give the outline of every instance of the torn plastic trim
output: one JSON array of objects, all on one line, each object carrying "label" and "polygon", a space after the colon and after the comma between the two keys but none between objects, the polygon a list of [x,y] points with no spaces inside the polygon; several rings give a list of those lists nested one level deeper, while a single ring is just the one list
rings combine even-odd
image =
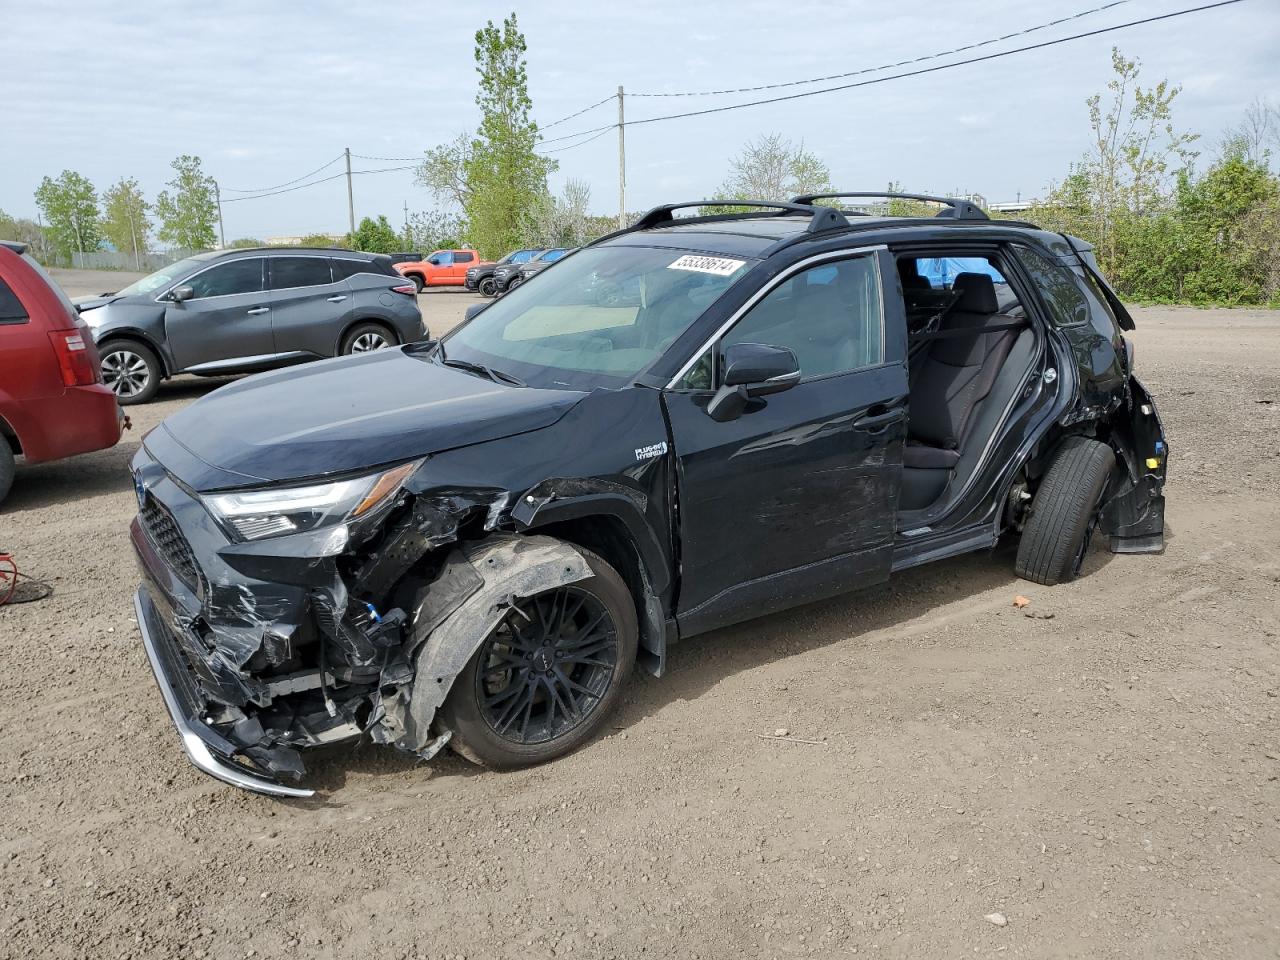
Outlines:
[{"label": "torn plastic trim", "polygon": [[[414,661],[415,677],[410,691],[402,686],[393,695],[381,697],[381,718],[375,739],[423,756],[436,745],[431,729],[437,711],[444,703],[458,674],[462,671],[487,637],[497,628],[518,600],[590,578],[594,574],[582,553],[571,544],[544,536],[496,535],[482,541],[460,544],[449,556],[440,577],[423,588],[427,595],[416,609],[406,646]],[[434,601],[429,594],[447,577],[448,588]]]},{"label": "torn plastic trim", "polygon": [[[140,588],[135,595],[135,612],[149,661],[171,719],[179,735],[181,746],[192,764],[209,776],[245,790],[280,797],[306,798],[314,795],[314,790],[290,787],[256,775],[215,754],[208,741],[212,738],[222,739],[216,732],[186,715],[158,650],[151,626],[158,613],[144,588]],[[231,743],[227,742],[228,751],[232,749]]]}]

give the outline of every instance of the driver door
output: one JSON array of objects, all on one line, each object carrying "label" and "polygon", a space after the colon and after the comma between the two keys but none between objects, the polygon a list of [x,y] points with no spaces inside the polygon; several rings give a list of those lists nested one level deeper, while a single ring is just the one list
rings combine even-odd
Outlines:
[{"label": "driver door", "polygon": [[437,251],[430,256],[427,261],[429,265],[426,282],[429,286],[449,284],[451,277],[453,258],[453,251]]},{"label": "driver door", "polygon": [[[665,396],[678,469],[681,584],[677,615],[682,633],[693,634],[887,579],[890,571],[904,437],[908,385],[900,310],[888,326],[882,292],[880,255],[872,253],[821,262],[784,277],[737,321]],[[740,417],[719,423],[707,414],[724,348],[735,343],[760,343],[791,348],[800,363],[801,382],[783,392],[749,401]]]},{"label": "driver door", "polygon": [[275,351],[271,320],[271,312],[265,281],[265,257],[248,257],[221,262],[182,281],[182,285],[190,286],[195,294],[183,302],[168,301],[165,311],[165,334],[178,371],[212,363],[273,355]]}]

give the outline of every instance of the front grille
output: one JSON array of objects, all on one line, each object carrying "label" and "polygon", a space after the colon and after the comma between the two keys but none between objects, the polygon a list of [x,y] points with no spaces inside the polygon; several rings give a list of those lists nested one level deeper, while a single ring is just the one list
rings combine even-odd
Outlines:
[{"label": "front grille", "polygon": [[201,691],[187,655],[170,625],[159,616],[148,622],[152,629],[153,645],[166,676],[187,718],[191,719],[199,717],[205,706],[205,698]]},{"label": "front grille", "polygon": [[143,529],[169,568],[185,583],[194,590],[197,586],[199,577],[198,568],[189,545],[173,517],[154,497],[147,494],[139,514]]}]

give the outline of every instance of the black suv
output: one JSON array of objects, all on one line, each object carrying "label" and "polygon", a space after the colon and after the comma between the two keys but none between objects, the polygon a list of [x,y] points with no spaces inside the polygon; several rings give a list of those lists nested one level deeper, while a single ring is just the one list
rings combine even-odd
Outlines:
[{"label": "black suv", "polygon": [[91,329],[101,356],[104,381],[124,405],[151,400],[163,379],[182,373],[218,375],[259,371],[316,359],[372,350],[423,339],[426,334],[413,285],[394,270],[388,256],[333,249],[271,247],[204,253],[173,263],[115,293],[80,300],[76,306]]},{"label": "black suv", "polygon": [[538,251],[524,262],[497,266],[493,274],[495,295],[500,295],[522,283],[525,277],[525,271],[535,264],[540,264],[544,266],[561,258],[569,252],[567,248],[551,248]]},{"label": "black suv", "polygon": [[494,277],[495,272],[501,267],[514,264],[518,266],[527,262],[543,252],[542,248],[525,248],[510,252],[498,261],[493,263],[483,263],[468,269],[465,276],[464,283],[467,290],[478,292],[484,296],[492,298],[498,295],[497,281]]},{"label": "black suv", "polygon": [[858,193],[750,205],[765,212],[674,218],[681,204],[652,209],[631,228],[600,239],[477,313],[441,340],[241,381],[194,402],[148,435],[133,464],[140,511],[131,533],[146,579],[137,596],[138,624],[185,750],[205,772],[246,788],[287,796],[307,793],[280,780],[303,773],[298,748],[364,736],[430,758],[445,744],[478,763],[505,768],[547,760],[588,741],[614,707],[635,661],[660,676],[669,646],[694,634],[888,579],[902,569],[1018,539],[1016,572],[1045,585],[1075,578],[1096,528],[1123,554],[1161,551],[1167,447],[1153,401],[1132,373],[1131,319],[1099,273],[1087,243],[1024,223],[990,220],[968,202],[945,200],[937,218],[875,217],[818,204]]}]

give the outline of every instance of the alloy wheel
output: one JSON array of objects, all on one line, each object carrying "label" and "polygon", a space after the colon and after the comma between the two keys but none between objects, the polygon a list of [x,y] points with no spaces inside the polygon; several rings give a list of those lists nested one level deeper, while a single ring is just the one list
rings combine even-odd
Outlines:
[{"label": "alloy wheel", "polygon": [[351,343],[350,353],[366,352],[385,348],[389,345],[386,336],[372,331],[368,331],[356,337]]},{"label": "alloy wheel", "polygon": [[609,612],[599,599],[587,591],[568,586],[517,602],[481,648],[480,667],[476,672],[477,700],[483,720],[499,737],[517,744],[539,744],[558,739],[584,723],[601,702],[611,684],[618,657],[618,632]]},{"label": "alloy wheel", "polygon": [[135,397],[147,388],[151,374],[145,359],[133,351],[123,348],[117,348],[106,353],[101,359],[103,381],[118,397]]}]

